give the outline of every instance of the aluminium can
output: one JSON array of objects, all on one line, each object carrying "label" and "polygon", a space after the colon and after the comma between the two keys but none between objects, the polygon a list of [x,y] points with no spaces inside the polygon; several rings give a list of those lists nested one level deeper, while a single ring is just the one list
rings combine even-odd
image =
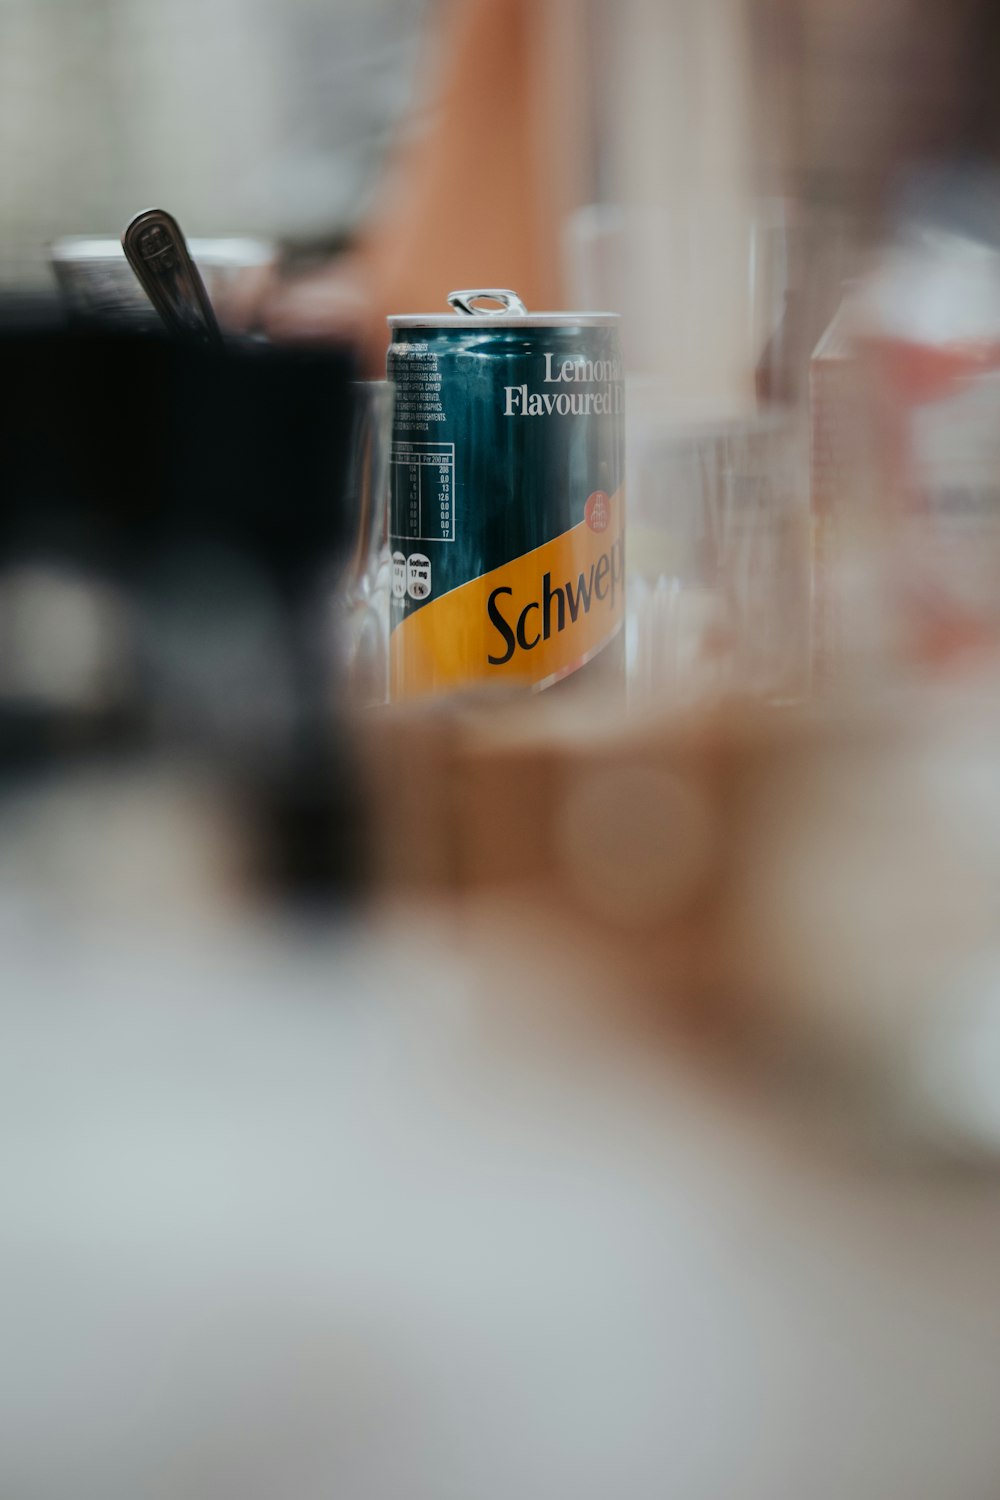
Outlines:
[{"label": "aluminium can", "polygon": [[390,466],[390,527],[392,558],[390,690],[394,700],[496,683],[541,691],[585,668],[621,677],[624,659],[624,387],[617,314],[528,313],[513,292],[491,289],[450,294],[451,315],[391,316],[387,375],[395,390]]}]

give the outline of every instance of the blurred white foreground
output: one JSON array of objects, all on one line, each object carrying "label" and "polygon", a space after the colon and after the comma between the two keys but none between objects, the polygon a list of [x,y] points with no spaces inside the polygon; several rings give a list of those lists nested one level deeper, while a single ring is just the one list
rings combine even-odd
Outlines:
[{"label": "blurred white foreground", "polygon": [[50,878],[47,899],[6,898],[0,1056],[0,1327],[0,1494],[37,1500],[397,1500],[682,1497],[686,1500],[982,1500],[1000,1476],[995,1374],[1000,1367],[1000,1204],[990,1185],[845,1169],[763,1112],[714,1095],[677,1062],[646,1057],[584,1014],[608,993],[608,976],[489,925],[463,942],[425,918],[338,937],[248,927],[218,911],[211,922],[119,923],[97,900],[85,922],[72,914]]}]

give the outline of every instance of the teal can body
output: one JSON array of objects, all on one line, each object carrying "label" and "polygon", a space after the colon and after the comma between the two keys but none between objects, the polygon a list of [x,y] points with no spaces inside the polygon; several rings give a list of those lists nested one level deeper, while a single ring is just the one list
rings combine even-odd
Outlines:
[{"label": "teal can body", "polygon": [[620,632],[624,616],[624,390],[617,318],[610,314],[529,315],[506,307],[500,315],[460,312],[448,318],[393,318],[387,373],[396,393],[390,463],[390,523],[393,570],[390,651],[392,696],[404,698],[495,681],[540,688],[562,679],[604,652]]}]

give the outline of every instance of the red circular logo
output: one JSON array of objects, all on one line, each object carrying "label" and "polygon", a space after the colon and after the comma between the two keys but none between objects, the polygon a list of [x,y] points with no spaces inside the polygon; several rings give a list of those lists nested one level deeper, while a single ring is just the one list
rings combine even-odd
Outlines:
[{"label": "red circular logo", "polygon": [[606,531],[611,523],[611,500],[605,491],[596,491],[588,497],[585,507],[585,522],[593,532],[600,533]]}]

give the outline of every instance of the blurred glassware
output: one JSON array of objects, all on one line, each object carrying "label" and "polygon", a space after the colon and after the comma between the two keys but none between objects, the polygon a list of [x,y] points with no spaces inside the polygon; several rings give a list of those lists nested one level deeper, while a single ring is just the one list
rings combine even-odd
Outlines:
[{"label": "blurred glassware", "polygon": [[797,424],[776,416],[706,422],[647,433],[630,455],[628,664],[631,700],[643,707],[671,698],[684,702],[732,694],[788,698],[804,693],[808,672],[809,562],[804,453]]},{"label": "blurred glassware", "polygon": [[350,698],[357,706],[367,706],[384,703],[388,694],[388,628],[391,564],[388,536],[388,459],[393,403],[393,387],[389,381],[363,381],[353,385],[354,413],[345,501],[353,520],[354,546],[339,592],[340,625]]},{"label": "blurred glassware", "polygon": [[1000,356],[1000,176],[994,167],[965,162],[914,170],[902,186],[895,233],[859,294],[857,338],[871,359],[879,384],[879,488],[889,533],[888,590],[902,621],[907,655],[921,671],[945,670],[975,655],[1000,655]]},{"label": "blurred glassware", "polygon": [[[55,241],[51,247],[52,267],[67,309],[76,317],[118,321],[131,325],[157,326],[158,319],[126,258],[119,239],[111,237],[68,236]],[[228,324],[227,307],[256,301],[255,291],[271,273],[277,253],[273,243],[263,239],[238,237],[234,238],[193,238],[187,243],[202,277],[210,300],[224,324]]]},{"label": "blurred glassware", "polygon": [[733,205],[705,206],[679,217],[675,208],[594,203],[579,209],[568,222],[564,246],[570,301],[580,308],[620,310],[629,372],[659,375],[673,400],[699,396],[714,400],[721,391],[733,399],[750,397],[756,363],[780,324],[789,286],[791,231],[788,206],[779,198],[758,201],[745,216]]}]

